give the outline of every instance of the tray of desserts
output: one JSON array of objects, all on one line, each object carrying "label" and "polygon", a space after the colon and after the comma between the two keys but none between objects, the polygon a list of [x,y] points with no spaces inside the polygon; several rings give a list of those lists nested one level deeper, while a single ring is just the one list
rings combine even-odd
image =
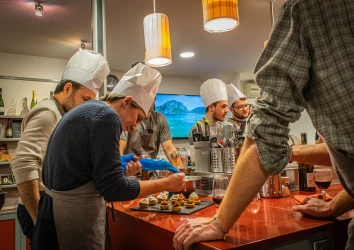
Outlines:
[{"label": "tray of desserts", "polygon": [[145,198],[141,199],[138,206],[129,208],[132,210],[155,212],[169,213],[186,214],[188,215],[214,204],[214,202],[210,200],[206,201],[204,200],[200,200],[197,194],[192,193],[187,200],[183,194],[174,195],[168,200],[168,192],[167,194],[163,192],[156,197],[152,196]]}]

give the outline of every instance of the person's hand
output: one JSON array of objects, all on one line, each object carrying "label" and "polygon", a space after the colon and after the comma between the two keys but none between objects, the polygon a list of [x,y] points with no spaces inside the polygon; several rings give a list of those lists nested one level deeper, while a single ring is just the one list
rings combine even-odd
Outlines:
[{"label": "person's hand", "polygon": [[141,174],[142,169],[142,165],[141,164],[138,160],[139,160],[139,157],[135,156],[134,156],[132,161],[128,162],[126,166],[126,170],[125,175],[128,176],[135,176],[139,171]]},{"label": "person's hand", "polygon": [[173,241],[173,245],[176,250],[184,249],[188,249],[194,243],[202,241],[207,241],[214,240],[223,239],[224,235],[216,226],[213,218],[196,218],[198,219],[188,220],[177,229],[174,236]]},{"label": "person's hand", "polygon": [[320,199],[315,198],[311,197],[306,197],[303,202],[299,205],[293,206],[292,209],[293,211],[302,213],[304,216],[308,215],[320,218],[332,218],[334,217],[334,213],[331,209],[330,202],[326,202]]},{"label": "person's hand", "polygon": [[164,190],[171,192],[178,192],[182,190],[184,185],[184,180],[185,174],[183,173],[174,173],[176,174],[171,174],[166,177],[162,179],[165,183],[166,189]]}]

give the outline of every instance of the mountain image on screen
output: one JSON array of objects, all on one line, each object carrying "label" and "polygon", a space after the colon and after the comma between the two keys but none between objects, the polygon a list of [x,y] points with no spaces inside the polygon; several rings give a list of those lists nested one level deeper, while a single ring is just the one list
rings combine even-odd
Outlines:
[{"label": "mountain image on screen", "polygon": [[191,128],[198,120],[202,118],[205,113],[205,108],[203,104],[200,96],[169,94],[157,94],[155,104],[155,111],[162,113],[166,116],[171,132],[173,139],[184,138],[188,138],[188,135]]}]

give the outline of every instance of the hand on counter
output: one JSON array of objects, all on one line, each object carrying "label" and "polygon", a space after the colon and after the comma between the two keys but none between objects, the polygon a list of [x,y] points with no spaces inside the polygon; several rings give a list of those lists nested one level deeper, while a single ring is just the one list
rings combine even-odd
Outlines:
[{"label": "hand on counter", "polygon": [[173,245],[176,250],[184,249],[188,249],[193,243],[202,241],[206,241],[223,239],[224,235],[216,226],[213,218],[196,218],[198,219],[188,220],[177,229],[173,239]]},{"label": "hand on counter", "polygon": [[128,176],[133,176],[137,174],[137,173],[142,171],[142,166],[140,162],[138,161],[140,157],[134,156],[133,161],[130,161],[126,166],[126,170],[125,175]]},{"label": "hand on counter", "polygon": [[322,201],[324,200],[320,199],[308,196],[304,200],[300,205],[297,205],[292,207],[293,211],[302,213],[304,216],[308,215],[313,216],[319,218],[329,218],[334,217],[333,213],[331,209],[330,202]]}]

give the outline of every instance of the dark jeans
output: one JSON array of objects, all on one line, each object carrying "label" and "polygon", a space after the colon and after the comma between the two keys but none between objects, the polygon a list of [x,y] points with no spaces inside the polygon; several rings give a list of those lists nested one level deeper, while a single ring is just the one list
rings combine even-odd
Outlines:
[{"label": "dark jeans", "polygon": [[19,204],[17,210],[17,217],[23,233],[28,239],[29,237],[30,245],[33,243],[32,238],[34,226],[32,219],[30,215],[26,209],[24,205]]},{"label": "dark jeans", "polygon": [[55,224],[54,220],[49,220],[38,218],[33,232],[33,250],[59,250],[59,247],[57,237]]}]

